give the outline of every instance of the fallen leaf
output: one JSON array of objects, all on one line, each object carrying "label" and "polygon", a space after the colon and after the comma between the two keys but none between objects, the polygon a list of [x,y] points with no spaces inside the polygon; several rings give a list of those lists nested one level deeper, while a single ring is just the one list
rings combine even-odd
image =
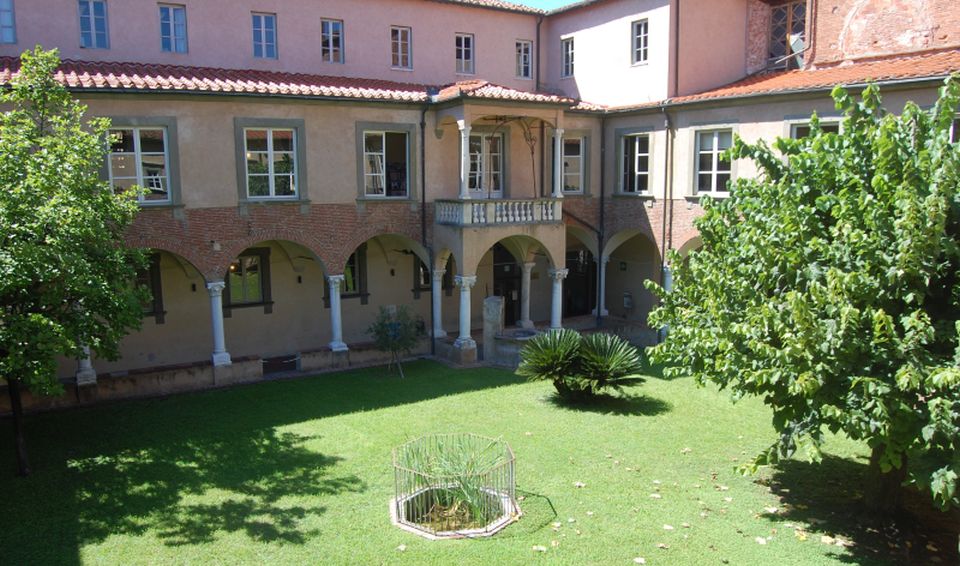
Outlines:
[{"label": "fallen leaf", "polygon": [[681,527],[684,528],[691,528],[691,526],[689,523],[685,522],[683,523],[681,523]]},{"label": "fallen leaf", "polygon": [[528,431],[528,432],[523,433],[526,435],[524,436],[532,436],[533,433]]},{"label": "fallen leaf", "polygon": [[728,491],[730,487],[722,485],[717,485],[719,486],[716,486],[719,491]]},{"label": "fallen leaf", "polygon": [[406,545],[402,544],[395,549],[398,551],[402,552],[406,550]]},{"label": "fallen leaf", "polygon": [[569,523],[573,523],[577,521],[576,520],[575,518],[568,518],[567,522]]},{"label": "fallen leaf", "polygon": [[653,480],[652,483],[656,485],[660,485],[661,483],[661,481],[659,480]]},{"label": "fallen leaf", "polygon": [[730,503],[728,502],[732,502],[732,497],[723,497],[724,501]]},{"label": "fallen leaf", "polygon": [[763,537],[756,537],[755,540],[757,543],[758,544],[762,545],[766,545],[767,541],[767,539]]},{"label": "fallen leaf", "polygon": [[926,550],[933,552],[939,552],[939,548],[933,543],[932,542],[928,542],[926,546]]},{"label": "fallen leaf", "polygon": [[673,526],[668,524],[664,524],[663,527],[664,530],[674,530],[674,528]]},{"label": "fallen leaf", "polygon": [[659,499],[663,498],[662,497],[659,493],[652,493],[651,495],[650,493],[650,498]]},{"label": "fallen leaf", "polygon": [[587,511],[586,514],[588,516],[593,516],[594,514],[595,513],[591,511]]},{"label": "fallen leaf", "polygon": [[620,464],[620,461],[618,460],[614,460],[613,464],[618,465]]},{"label": "fallen leaf", "polygon": [[765,507],[764,509],[767,513],[772,514],[776,514],[780,510],[776,507]]},{"label": "fallen leaf", "polygon": [[645,558],[641,557],[635,557],[633,560],[634,563],[639,564],[646,564],[646,562]]},{"label": "fallen leaf", "polygon": [[708,515],[708,513],[704,512],[702,512],[699,514],[701,518],[706,518]]},{"label": "fallen leaf", "polygon": [[659,549],[668,549],[670,548],[668,544],[662,543],[658,543],[658,545],[657,545]]},{"label": "fallen leaf", "polygon": [[683,454],[689,454],[693,450],[688,447],[682,448],[680,452]]},{"label": "fallen leaf", "polygon": [[822,535],[820,541],[820,542],[824,544],[831,545],[835,544],[836,540],[836,539],[827,535]]},{"label": "fallen leaf", "polygon": [[551,542],[551,546],[555,548],[559,546],[560,542],[556,540],[552,540]]},{"label": "fallen leaf", "polygon": [[578,481],[573,484],[575,488],[582,488],[586,486],[586,484],[582,482]]},{"label": "fallen leaf", "polygon": [[546,552],[547,548],[544,546],[540,545],[536,545],[531,548],[535,552]]}]

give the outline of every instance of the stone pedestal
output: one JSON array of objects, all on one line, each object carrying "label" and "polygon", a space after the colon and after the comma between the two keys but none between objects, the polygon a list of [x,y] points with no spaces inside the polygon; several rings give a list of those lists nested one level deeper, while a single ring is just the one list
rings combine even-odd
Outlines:
[{"label": "stone pedestal", "polygon": [[496,357],[496,346],[495,337],[503,332],[504,326],[504,298],[499,296],[492,296],[484,299],[483,312],[483,359],[488,363],[493,361]]}]

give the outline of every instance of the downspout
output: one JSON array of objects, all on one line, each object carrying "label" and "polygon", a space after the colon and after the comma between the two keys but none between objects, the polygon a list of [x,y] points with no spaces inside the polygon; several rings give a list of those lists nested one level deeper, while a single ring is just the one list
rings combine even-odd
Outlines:
[{"label": "downspout", "polygon": [[[535,78],[535,91],[539,92],[541,88],[541,26],[544,20],[544,15],[537,15],[535,38],[535,49],[536,49],[534,74]],[[545,173],[544,169],[545,161],[545,153],[544,144],[545,128],[544,123],[541,119],[539,136],[540,142],[539,154],[540,162],[540,197],[543,198],[545,194]]]},{"label": "downspout", "polygon": [[[666,152],[664,180],[665,184],[664,204],[661,239],[661,267],[659,281],[660,286],[664,288],[666,281],[667,263],[666,254],[672,247],[674,201],[673,196],[674,174],[674,157],[675,135],[674,125],[665,105],[661,105],[660,109],[663,115],[666,141]],[[658,343],[662,341],[665,337],[662,332],[658,332]]]},{"label": "downspout", "polygon": [[675,20],[673,23],[673,61],[674,73],[672,89],[670,96],[679,96],[679,86],[680,64],[679,55],[680,33],[680,26],[681,0],[675,0],[676,6]]},{"label": "downspout", "polygon": [[[426,172],[425,168],[426,162],[426,114],[430,106],[426,105],[422,108],[420,122],[420,137],[421,141],[420,162],[421,216],[421,243],[428,253],[429,269],[432,283],[432,276],[434,257],[432,246],[428,246],[427,237],[426,212]],[[436,338],[433,334],[433,329],[436,328],[435,321],[436,314],[433,308],[433,301],[431,296],[430,318],[431,322],[430,326],[431,338],[431,356],[436,356]],[[431,289],[431,294],[436,290]]]},{"label": "downspout", "polygon": [[[603,254],[605,242],[605,193],[606,149],[606,114],[602,114],[600,118],[600,129],[601,133],[600,144],[600,150],[601,154],[600,163],[600,202],[599,219],[598,242],[598,252],[600,257],[595,258],[598,271],[597,277],[596,318],[596,327],[600,328],[602,324],[602,313],[601,308],[605,292],[606,278],[605,274],[601,277],[600,270],[606,267],[603,261]],[[605,285],[600,285],[601,279]]]}]

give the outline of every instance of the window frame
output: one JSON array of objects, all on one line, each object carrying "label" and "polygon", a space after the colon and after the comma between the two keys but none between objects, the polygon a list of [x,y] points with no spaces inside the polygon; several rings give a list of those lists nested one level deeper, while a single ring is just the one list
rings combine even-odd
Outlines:
[{"label": "window frame", "polygon": [[[165,147],[168,191],[168,199],[161,201],[144,200],[138,199],[139,206],[143,208],[181,206],[180,160],[179,158],[177,121],[176,117],[168,116],[107,116],[111,123],[110,130],[127,129],[165,129]],[[109,150],[101,168],[101,177],[112,185],[112,174],[110,166],[110,155]]]},{"label": "window frame", "polygon": [[960,143],[960,114],[957,114],[951,123],[951,126],[949,134],[949,138],[952,143]]},{"label": "window frame", "polygon": [[[580,179],[580,190],[566,190],[566,178],[568,174],[564,171],[564,179],[562,193],[566,196],[585,196],[590,194],[591,158],[591,130],[566,130],[563,137],[562,150],[564,153],[566,146],[565,141],[576,139],[580,141],[580,158],[581,162],[579,175]],[[551,171],[555,171],[556,160],[556,151],[552,148],[551,153],[553,161]],[[567,157],[562,155],[561,158],[565,159]]]},{"label": "window frame", "polygon": [[[244,308],[263,307],[264,314],[271,314],[273,305],[272,294],[270,260],[270,247],[255,247],[245,249],[232,261],[224,278],[225,286],[223,293],[223,312],[225,317],[230,317],[233,309]],[[260,286],[261,300],[256,302],[244,302],[236,303],[232,301],[232,296],[230,278],[230,266],[245,257],[255,257],[259,259]]]},{"label": "window frame", "polygon": [[[77,4],[80,39],[79,45],[81,49],[110,49],[109,16],[109,9],[107,0],[78,0]],[[97,41],[96,20],[97,20],[94,8],[98,4],[103,5],[104,39],[104,44],[100,45]],[[91,45],[85,44],[83,27],[84,23],[83,8],[84,3],[89,6],[89,15],[87,16],[90,32],[89,30]]]},{"label": "window frame", "polygon": [[[412,27],[408,26],[390,25],[390,38],[391,70],[413,71],[413,66]],[[404,65],[402,46],[406,45],[406,65]],[[397,38],[393,37],[396,32]],[[396,64],[393,63],[396,59]]]},{"label": "window frame", "polygon": [[[807,136],[799,137],[797,135],[797,130],[804,127],[809,128],[811,123],[809,119],[805,120],[787,121],[786,136],[793,140],[802,139]],[[842,129],[842,121],[839,119],[821,119],[819,120],[821,128],[835,126],[838,134]]]},{"label": "window frame", "polygon": [[142,313],[143,318],[153,317],[156,324],[164,324],[166,311],[164,309],[162,286],[162,281],[160,268],[161,256],[161,252],[155,251],[148,255],[146,269],[137,273],[137,284],[148,289],[151,295],[149,304],[149,308],[145,308]]},{"label": "window frame", "polygon": [[[654,168],[653,163],[655,152],[654,128],[630,128],[628,129],[618,129],[616,133],[618,154],[617,155],[617,171],[618,175],[617,186],[617,194],[632,197],[649,197],[653,195]],[[636,148],[633,155],[634,163],[632,174],[635,178],[642,174],[646,176],[646,186],[644,190],[637,190],[631,191],[626,189],[624,181],[627,173],[625,160],[627,148],[628,138],[639,138],[644,136],[647,140],[647,150],[646,154],[639,153]],[[643,173],[638,173],[636,166],[638,158],[645,155],[647,159],[647,170]]]},{"label": "window frame", "polygon": [[[718,188],[718,175],[725,174],[729,176],[728,182],[732,184],[736,178],[735,162],[729,162],[730,170],[723,171],[716,168],[720,162],[719,156],[730,148],[719,149],[719,133],[730,132],[730,143],[732,148],[734,138],[737,133],[737,128],[729,124],[719,124],[708,127],[693,129],[693,180],[692,184],[694,196],[708,195],[720,198],[730,196],[728,187]],[[713,133],[714,148],[710,150],[712,157],[711,169],[709,173],[711,177],[711,190],[699,190],[699,176],[708,173],[700,171],[701,134]]]},{"label": "window frame", "polygon": [[[187,13],[186,6],[182,4],[158,3],[158,11],[160,22],[160,29],[161,51],[165,53],[179,53],[184,54],[189,52]],[[176,32],[177,27],[175,14],[178,10],[183,12],[183,49],[178,49],[178,40]],[[164,49],[164,10],[168,10],[170,15],[169,25],[170,31],[169,39],[170,43],[170,49]]]},{"label": "window frame", "polygon": [[516,69],[516,78],[528,80],[532,78],[533,66],[533,40],[528,40],[518,39],[515,43]]},{"label": "window frame", "polygon": [[[403,123],[369,122],[357,122],[355,126],[358,200],[373,201],[408,201],[414,198],[412,189],[418,178],[418,165],[416,157],[419,153],[416,124]],[[402,196],[387,196],[386,175],[386,170],[384,167],[384,188],[383,195],[372,195],[366,193],[366,174],[365,167],[366,145],[366,137],[367,133],[401,133],[406,134],[406,194]],[[383,150],[385,155],[387,145],[384,144]]]},{"label": "window frame", "polygon": [[[345,30],[344,21],[340,19],[328,18],[321,18],[321,62],[336,64],[345,64]],[[332,46],[336,39],[336,47]],[[330,29],[326,31],[328,25]]]},{"label": "window frame", "polygon": [[457,32],[455,35],[455,52],[456,74],[461,75],[476,75],[475,48],[475,35],[471,33],[465,33]]},{"label": "window frame", "polygon": [[560,39],[561,53],[561,68],[560,77],[561,79],[573,77],[575,73],[574,58],[575,51],[574,36]]},{"label": "window frame", "polygon": [[[648,64],[649,58],[649,19],[645,18],[631,22],[631,64],[636,66]],[[638,33],[638,29],[642,25],[642,33]]]},{"label": "window frame", "polygon": [[[238,202],[242,205],[253,203],[292,202],[309,203],[306,152],[305,120],[299,119],[283,119],[235,117],[234,122],[236,168],[238,192]],[[294,177],[296,185],[296,194],[291,196],[284,196],[250,197],[248,190],[246,150],[246,139],[245,132],[250,129],[285,129],[294,131]]]},{"label": "window frame", "polygon": [[[809,15],[809,6],[807,0],[783,0],[771,6],[770,11],[770,26],[767,31],[768,35],[766,69],[791,69],[796,67],[791,61],[803,52],[794,53],[789,41],[794,21],[794,5],[803,5],[803,38],[806,49],[807,39],[807,27]],[[773,47],[777,39],[773,33],[773,11],[783,8],[786,12],[785,30],[786,34],[783,40],[784,55],[777,57],[772,55]],[[776,62],[783,59],[780,63]]]},{"label": "window frame", "polygon": [[[15,0],[0,0],[0,44],[17,44],[16,21]],[[5,12],[9,12],[10,24],[9,26],[2,26],[2,16]],[[4,29],[9,28],[11,37],[10,41],[3,41]],[[4,8],[4,3],[6,3],[10,8]]]},{"label": "window frame", "polygon": [[[484,186],[482,180],[487,177],[484,166],[491,154],[485,150],[481,151],[478,161],[477,177],[480,181],[476,189],[470,187],[473,178],[472,169],[468,166],[468,193],[476,196],[471,198],[507,198],[509,193],[510,142],[511,132],[509,128],[504,126],[497,127],[491,126],[476,126],[471,129],[470,138],[479,137],[481,141],[481,148],[483,148],[483,140],[496,135],[500,140],[500,152],[499,189],[495,190]],[[468,150],[468,155],[472,164],[475,154]],[[499,196],[491,196],[495,194]]]},{"label": "window frame", "polygon": [[[253,40],[253,55],[254,59],[268,59],[279,60],[278,37],[278,17],[276,13],[264,12],[257,12],[253,11],[251,14],[252,31],[254,35]],[[266,35],[268,30],[266,23],[268,20],[272,22],[273,42],[269,44],[266,40]],[[257,18],[262,18],[262,23],[259,37],[257,37]],[[267,48],[272,46],[273,52],[271,56]],[[259,46],[261,54],[256,54]]]}]

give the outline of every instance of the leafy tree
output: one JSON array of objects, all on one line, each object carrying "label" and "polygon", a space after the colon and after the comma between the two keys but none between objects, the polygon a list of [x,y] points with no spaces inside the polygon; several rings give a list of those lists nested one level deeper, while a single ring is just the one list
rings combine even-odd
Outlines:
[{"label": "leafy tree", "polygon": [[20,397],[22,387],[36,394],[60,394],[63,388],[56,378],[56,359],[58,355],[81,356],[83,346],[89,346],[99,357],[116,358],[119,339],[140,323],[143,293],[133,286],[137,268],[144,265],[143,253],[123,246],[123,232],[137,213],[137,204],[130,194],[118,195],[99,176],[105,155],[108,121],[99,118],[83,123],[85,107],[74,101],[53,76],[59,62],[56,51],[45,52],[38,47],[21,55],[21,71],[0,99],[9,109],[0,116],[0,377],[6,380],[14,417],[18,470],[21,475],[30,474],[21,422],[22,405]]},{"label": "leafy tree", "polygon": [[401,361],[401,354],[408,355],[416,346],[419,341],[425,334],[425,328],[424,321],[418,316],[414,316],[404,304],[394,308],[380,307],[378,316],[368,328],[366,333],[373,337],[378,350],[391,353],[391,364],[396,363],[400,376],[404,377]]},{"label": "leafy tree", "polygon": [[596,333],[584,336],[571,329],[559,329],[534,336],[520,352],[521,362],[516,373],[530,380],[548,380],[552,382],[560,397],[569,401],[588,401],[608,390],[621,391],[625,387],[639,384],[644,381],[641,375],[643,364],[638,350],[620,337],[603,333]]},{"label": "leafy tree", "polygon": [[899,117],[883,112],[878,87],[868,86],[858,101],[838,87],[832,97],[845,115],[840,134],[822,132],[814,115],[811,136],[800,140],[779,139],[772,144],[735,142],[729,157],[752,159],[762,171],[758,178],[737,180],[729,199],[702,201],[706,213],[697,223],[704,246],[685,261],[673,253],[675,287],[670,293],[648,282],[663,302],[650,316],[651,326],[669,325],[669,338],[649,351],[654,361],[668,365],[667,375],[693,375],[700,385],[710,381],[733,391],[733,396],[758,395],[773,409],[773,424],[780,438],[747,468],[775,463],[802,448],[818,461],[825,428],[866,442],[872,450],[868,504],[875,510],[894,510],[904,483],[928,489],[939,508],[957,505],[960,467],[960,285],[960,194],[960,148],[949,141],[949,130],[960,99],[960,80],[948,80],[935,107],[927,111],[909,102]]}]

